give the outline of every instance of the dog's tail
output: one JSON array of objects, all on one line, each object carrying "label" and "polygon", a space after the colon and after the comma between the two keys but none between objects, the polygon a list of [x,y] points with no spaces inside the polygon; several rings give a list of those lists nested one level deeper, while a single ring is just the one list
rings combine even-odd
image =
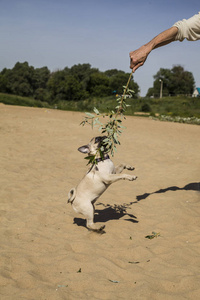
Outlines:
[{"label": "dog's tail", "polygon": [[72,204],[76,196],[76,190],[77,189],[73,188],[69,191],[68,196],[68,203],[71,203]]}]

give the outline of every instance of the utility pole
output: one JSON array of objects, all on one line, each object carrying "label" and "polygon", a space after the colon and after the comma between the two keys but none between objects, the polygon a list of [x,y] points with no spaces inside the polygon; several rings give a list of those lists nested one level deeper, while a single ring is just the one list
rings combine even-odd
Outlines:
[{"label": "utility pole", "polygon": [[161,83],[160,88],[160,100],[162,98],[163,88],[163,80],[159,79],[160,83]]}]

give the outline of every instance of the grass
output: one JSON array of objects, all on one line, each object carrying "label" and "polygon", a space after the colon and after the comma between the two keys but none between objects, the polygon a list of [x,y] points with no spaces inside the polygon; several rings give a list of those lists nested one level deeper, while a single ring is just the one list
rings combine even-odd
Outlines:
[{"label": "grass", "polygon": [[46,102],[44,102],[30,98],[26,97],[23,97],[15,95],[6,94],[0,93],[0,102],[9,105],[25,106],[34,107],[42,107],[51,108],[51,106]]},{"label": "grass", "polygon": [[[166,121],[172,121],[189,123],[200,124],[200,98],[183,97],[182,96],[178,97],[167,97],[160,99],[141,98],[135,99],[127,99],[127,104],[131,105],[129,106],[125,114],[135,116],[139,115],[148,117],[159,118]],[[52,104],[30,98],[7,94],[0,93],[0,102],[5,104],[22,106],[41,107],[64,110],[73,111],[86,111],[91,112],[95,106],[100,112],[108,112],[113,109],[116,105],[116,97],[113,96],[100,98],[101,97],[97,97],[89,98],[85,100],[73,101],[60,101],[56,103]],[[191,120],[196,120],[194,122]]]}]

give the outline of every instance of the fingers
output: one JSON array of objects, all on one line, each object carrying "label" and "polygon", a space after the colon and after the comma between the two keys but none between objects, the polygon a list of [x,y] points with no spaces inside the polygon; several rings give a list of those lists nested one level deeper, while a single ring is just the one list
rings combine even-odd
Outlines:
[{"label": "fingers", "polygon": [[134,72],[140,67],[143,65],[144,65],[145,62],[149,53],[149,50],[146,49],[146,46],[143,46],[138,49],[129,53],[130,59],[130,67],[133,71]]},{"label": "fingers", "polygon": [[131,65],[130,68],[132,69],[133,73],[140,67],[145,63],[141,62],[132,67]]},{"label": "fingers", "polygon": [[132,53],[131,51],[129,55],[130,57],[130,70],[131,68],[134,73],[139,67],[143,65],[143,61],[139,60],[136,53],[135,52],[134,50]]},{"label": "fingers", "polygon": [[133,73],[140,67],[145,63],[142,61],[141,62],[135,61],[135,63],[131,57],[130,62],[130,69],[132,69]]}]

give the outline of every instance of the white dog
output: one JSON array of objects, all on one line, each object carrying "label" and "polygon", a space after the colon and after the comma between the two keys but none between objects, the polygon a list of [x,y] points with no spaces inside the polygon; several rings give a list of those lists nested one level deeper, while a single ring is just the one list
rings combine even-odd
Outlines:
[{"label": "white dog", "polygon": [[[93,164],[87,173],[83,178],[76,188],[71,189],[68,195],[68,202],[72,204],[73,209],[78,213],[80,213],[84,215],[86,219],[86,225],[88,229],[95,231],[101,232],[106,226],[97,226],[94,222],[94,204],[101,195],[108,187],[109,185],[117,181],[122,179],[126,179],[132,181],[138,177],[125,174],[120,174],[124,169],[133,170],[135,169],[129,165],[121,164],[115,168],[114,164],[106,153],[103,158],[96,158],[96,164]],[[92,139],[89,144],[78,148],[79,152],[86,153],[89,155],[96,155],[98,149],[100,148],[103,141],[106,137],[99,136]]]}]

